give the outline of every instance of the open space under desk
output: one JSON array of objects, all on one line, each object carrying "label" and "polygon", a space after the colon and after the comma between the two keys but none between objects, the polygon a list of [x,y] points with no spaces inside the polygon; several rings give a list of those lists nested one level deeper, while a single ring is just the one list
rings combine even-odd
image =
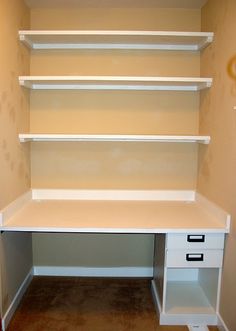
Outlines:
[{"label": "open space under desk", "polygon": [[208,200],[193,191],[132,191],[110,190],[31,190],[20,197],[2,211],[0,215],[1,227],[1,231],[58,232],[99,233],[134,233],[153,234],[158,233],[215,232],[227,233],[229,230],[229,215]]}]

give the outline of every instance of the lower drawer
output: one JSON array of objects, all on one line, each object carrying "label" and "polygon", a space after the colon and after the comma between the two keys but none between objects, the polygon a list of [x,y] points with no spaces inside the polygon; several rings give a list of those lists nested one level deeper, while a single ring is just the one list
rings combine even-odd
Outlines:
[{"label": "lower drawer", "polygon": [[167,250],[166,261],[166,266],[169,267],[182,267],[187,268],[198,267],[196,268],[220,267],[222,266],[223,256],[223,250]]}]

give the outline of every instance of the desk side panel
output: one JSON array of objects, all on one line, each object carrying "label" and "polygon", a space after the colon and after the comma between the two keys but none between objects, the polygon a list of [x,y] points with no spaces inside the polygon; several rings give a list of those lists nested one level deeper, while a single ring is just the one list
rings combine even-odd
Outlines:
[{"label": "desk side panel", "polygon": [[157,292],[157,294],[162,308],[163,306],[163,299],[164,279],[164,272],[165,252],[165,239],[166,235],[164,234],[156,234],[155,237],[154,246],[154,250],[153,271],[153,281],[154,281]]}]

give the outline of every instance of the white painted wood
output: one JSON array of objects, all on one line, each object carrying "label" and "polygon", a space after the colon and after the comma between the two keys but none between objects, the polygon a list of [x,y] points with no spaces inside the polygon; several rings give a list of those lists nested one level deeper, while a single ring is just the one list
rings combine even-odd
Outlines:
[{"label": "white painted wood", "polygon": [[74,89],[97,90],[154,90],[193,91],[198,91],[212,86],[212,78],[186,77],[164,77],[148,76],[150,77],[142,76],[19,76],[19,84],[27,88],[34,89]]},{"label": "white painted wood", "polygon": [[40,201],[30,201],[24,208],[19,210],[14,216],[4,223],[2,229],[6,231],[20,231],[65,232],[96,233],[182,233],[186,232],[197,233],[201,232],[210,233],[221,233],[225,231],[224,226],[216,219],[209,214],[205,213],[193,202],[180,202],[172,201],[168,202],[162,201],[97,201],[44,200]]},{"label": "white painted wood", "polygon": [[198,281],[197,282],[193,281],[194,282],[189,281],[175,282],[172,281],[167,283],[167,289],[165,313],[160,315],[160,323],[173,325],[174,324],[199,324],[203,325],[208,324],[215,325],[217,320],[217,316],[215,311],[209,302],[207,298]]},{"label": "white painted wood", "polygon": [[[204,234],[206,233],[192,235],[191,233],[188,233],[184,234],[167,234],[166,241],[166,247],[169,249],[223,249],[224,247],[224,234]],[[202,242],[193,242],[187,240],[199,240],[197,239],[201,240],[204,239],[204,241]]]},{"label": "white painted wood", "polygon": [[199,325],[217,325],[217,316],[215,313],[211,313],[207,314],[208,313],[199,314],[201,313],[183,314],[171,314],[161,313],[159,319],[160,325],[192,325],[190,324]]},{"label": "white painted wood", "polygon": [[209,302],[216,312],[217,314],[219,310],[220,287],[221,283],[221,278],[222,268],[207,268],[209,269],[203,268],[199,268],[199,276],[198,278],[199,284],[203,290],[207,297]]},{"label": "white painted wood", "polygon": [[166,279],[167,283],[169,281],[198,281],[199,275],[199,268],[165,268],[167,269]]},{"label": "white painted wood", "polygon": [[88,277],[136,277],[134,278],[140,277],[144,278],[148,277],[152,277],[153,273],[153,267],[112,267],[108,268],[106,267],[102,268],[96,267],[72,267],[50,266],[34,266],[34,275],[45,276],[65,276]]},{"label": "white painted wood", "polygon": [[6,331],[7,327],[15,312],[19,304],[33,277],[33,269],[31,269],[24,281],[23,281],[16,294],[9,306],[7,310],[2,318],[2,331]]},{"label": "white painted wood", "polygon": [[94,201],[92,200],[121,201],[127,201],[125,200],[134,201],[195,201],[195,191],[187,190],[92,190],[60,189],[32,189],[32,199],[35,200],[87,200]]},{"label": "white painted wood", "polygon": [[7,206],[4,209],[0,210],[0,225],[2,225],[22,208],[29,202],[31,201],[32,197],[32,193],[31,191],[27,191],[27,192],[23,194],[20,196]]},{"label": "white painted wood", "polygon": [[209,144],[210,140],[209,136],[184,135],[106,135],[102,134],[96,135],[92,134],[86,135],[88,134],[51,134],[29,133],[20,133],[19,138],[20,142],[26,142],[35,141],[41,142],[45,141],[56,142],[64,141],[71,142],[69,141],[86,142],[116,142],[114,141],[123,142],[163,142],[167,143],[171,142],[180,143],[198,143]]},{"label": "white painted wood", "polygon": [[151,284],[151,288],[152,296],[154,301],[155,307],[158,313],[158,315],[161,314],[162,310],[162,306],[158,292],[157,286],[154,280],[152,278]]},{"label": "white painted wood", "polygon": [[219,219],[220,221],[225,223],[225,226],[227,230],[227,233],[229,233],[230,229],[231,215],[227,213],[227,212],[211,201],[209,200],[205,197],[197,192],[196,193],[196,202],[198,202],[201,207],[206,210],[213,215]]},{"label": "white painted wood", "polygon": [[187,313],[191,314],[195,313],[202,314],[210,314],[215,313],[206,296],[204,292],[198,282],[188,282],[182,281],[184,282],[168,282],[167,290],[166,313],[174,314],[183,314],[181,313],[187,314]]},{"label": "white painted wood", "polygon": [[155,290],[159,299],[159,311],[161,306],[163,306],[163,302],[164,296],[163,297],[164,292],[165,276],[165,239],[166,235],[164,234],[156,234],[154,237],[154,245],[153,266],[153,281],[155,284]]},{"label": "white painted wood", "polygon": [[211,32],[199,32],[153,31],[128,31],[106,30],[35,30],[26,30],[22,31],[19,31],[19,39],[30,48],[35,49],[125,49],[168,50],[174,50],[197,51],[202,49],[212,42],[214,34]]},{"label": "white painted wood", "polygon": [[[97,190],[93,191],[55,190],[33,190],[33,198],[38,200],[27,200],[31,193],[28,193],[26,200],[22,199],[22,203],[13,202],[13,206],[17,206],[12,209],[11,205],[2,211],[2,216],[3,224],[0,229],[7,231],[37,231],[50,232],[113,233],[190,233],[194,234],[205,233],[224,233],[228,231],[225,225],[224,219],[218,219],[216,215],[210,213],[197,202],[193,201],[194,195],[192,191],[164,191],[163,194],[159,191],[153,192],[143,191],[137,191],[132,197],[133,191],[120,192]],[[124,193],[124,200],[120,200],[123,193]],[[163,198],[168,199],[163,202]]]},{"label": "white painted wood", "polygon": [[[166,262],[166,266],[170,268],[172,267],[191,268],[218,268],[222,267],[223,259],[223,249],[216,249],[212,250],[202,249],[188,250],[182,249],[184,250],[167,250]],[[202,261],[194,260],[200,258],[198,259],[203,259]],[[189,258],[191,261],[186,260]]]},{"label": "white painted wood", "polygon": [[208,327],[205,325],[198,325],[194,324],[196,325],[188,325],[188,327],[189,331],[209,331]]}]

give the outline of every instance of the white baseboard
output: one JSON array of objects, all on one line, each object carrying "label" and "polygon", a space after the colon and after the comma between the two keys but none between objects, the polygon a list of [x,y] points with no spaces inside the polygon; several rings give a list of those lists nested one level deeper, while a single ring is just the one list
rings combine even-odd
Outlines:
[{"label": "white baseboard", "polygon": [[154,280],[152,280],[151,284],[151,288],[153,300],[154,302],[158,317],[161,312],[161,304],[160,299],[158,295],[158,291]]},{"label": "white baseboard", "polygon": [[140,277],[138,278],[145,277],[153,277],[153,267],[113,267],[109,268],[89,267],[71,267],[49,266],[34,266],[33,271],[33,275],[48,276],[69,276],[92,277]]},{"label": "white baseboard", "polygon": [[7,310],[2,319],[2,331],[5,331],[19,304],[32,279],[33,277],[33,267],[25,278],[18,290],[10,305]]},{"label": "white baseboard", "polygon": [[217,325],[219,330],[222,331],[229,331],[229,330],[226,325],[221,315],[218,315],[218,325]]}]

